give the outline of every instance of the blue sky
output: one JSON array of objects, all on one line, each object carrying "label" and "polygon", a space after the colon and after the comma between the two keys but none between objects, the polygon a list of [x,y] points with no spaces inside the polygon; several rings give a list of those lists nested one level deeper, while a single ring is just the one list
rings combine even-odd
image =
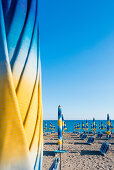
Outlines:
[{"label": "blue sky", "polygon": [[57,108],[59,104],[63,106],[63,112],[65,119],[92,119],[94,115],[96,119],[106,119],[106,113],[110,113],[112,119],[114,119],[114,1],[112,0],[67,0],[40,0],[39,5],[40,40],[41,53],[42,71],[42,89],[43,107],[43,111],[44,119],[57,119]]}]

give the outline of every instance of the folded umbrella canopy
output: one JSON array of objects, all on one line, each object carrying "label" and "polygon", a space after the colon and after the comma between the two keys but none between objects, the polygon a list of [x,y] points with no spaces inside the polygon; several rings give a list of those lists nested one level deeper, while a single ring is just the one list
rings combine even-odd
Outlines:
[{"label": "folded umbrella canopy", "polygon": [[0,169],[5,170],[13,169],[18,170],[41,169],[42,155],[43,134],[42,117],[42,110],[41,87],[41,74],[39,54],[39,43],[38,10],[38,0],[0,0]]},{"label": "folded umbrella canopy", "polygon": [[107,135],[111,135],[110,127],[110,123],[109,114],[107,114]]}]

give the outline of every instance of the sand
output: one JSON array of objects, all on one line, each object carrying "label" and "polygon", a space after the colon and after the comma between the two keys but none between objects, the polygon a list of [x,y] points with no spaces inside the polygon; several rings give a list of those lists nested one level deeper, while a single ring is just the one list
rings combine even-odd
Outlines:
[{"label": "sand", "polygon": [[[95,138],[94,144],[90,145],[87,144],[87,139],[83,140],[82,141],[79,137],[72,133],[66,133],[64,136],[65,139],[68,139],[64,141],[63,148],[65,150],[67,150],[67,153],[63,153],[61,157],[62,157],[61,168],[63,170],[90,170],[88,169],[94,170],[98,169],[103,170],[101,169],[110,170],[114,170],[114,136],[113,134],[112,139],[108,140],[108,141],[104,139],[105,137],[105,136],[100,139],[100,140]],[[60,156],[59,154],[55,155],[54,154],[54,153],[50,151],[53,151],[58,149],[57,138],[57,133],[46,136],[44,136],[44,142],[43,161],[43,170],[48,170],[53,162],[55,158]],[[99,151],[100,148],[103,141],[105,141],[111,143],[109,150],[105,156],[102,156]]]}]

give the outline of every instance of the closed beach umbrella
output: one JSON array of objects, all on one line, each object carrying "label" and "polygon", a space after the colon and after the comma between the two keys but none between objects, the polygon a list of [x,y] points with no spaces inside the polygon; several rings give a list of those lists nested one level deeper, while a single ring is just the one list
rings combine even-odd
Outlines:
[{"label": "closed beach umbrella", "polygon": [[110,130],[113,130],[113,126],[111,122],[111,118],[110,120]]},{"label": "closed beach umbrella", "polygon": [[95,118],[93,118],[93,132],[95,132]]},{"label": "closed beach umbrella", "polygon": [[99,123],[99,125],[99,132],[101,128],[100,125]]},{"label": "closed beach umbrella", "polygon": [[109,114],[107,114],[107,135],[111,135],[110,126]]},{"label": "closed beach umbrella", "polygon": [[103,127],[103,123],[101,121],[101,130],[105,129]]},{"label": "closed beach umbrella", "polygon": [[91,130],[93,130],[93,126],[91,122]]},{"label": "closed beach umbrella", "polygon": [[83,122],[82,123],[82,130],[85,130],[85,126]]},{"label": "closed beach umbrella", "polygon": [[107,130],[106,124],[105,126],[105,130]]},{"label": "closed beach umbrella", "polygon": [[62,113],[62,134],[64,134],[64,117]]},{"label": "closed beach umbrella", "polygon": [[19,170],[41,170],[43,149],[43,122],[42,101],[42,97],[41,90],[42,92],[41,77],[40,53],[39,42],[39,35],[38,0],[0,0],[0,170],[13,170],[11,169]]},{"label": "closed beach umbrella", "polygon": [[47,129],[47,122],[45,122],[44,129],[45,132]]},{"label": "closed beach umbrella", "polygon": [[66,129],[67,131],[66,123],[64,120],[64,133],[65,131]]},{"label": "closed beach umbrella", "polygon": [[88,130],[88,123],[86,119],[86,130]]},{"label": "closed beach umbrella", "polygon": [[58,107],[58,141],[59,149],[61,149],[62,141],[62,109],[60,105]]}]

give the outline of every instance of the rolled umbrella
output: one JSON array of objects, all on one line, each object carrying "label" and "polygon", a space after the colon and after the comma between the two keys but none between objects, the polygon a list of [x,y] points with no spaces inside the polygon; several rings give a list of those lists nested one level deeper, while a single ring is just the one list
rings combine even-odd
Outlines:
[{"label": "rolled umbrella", "polygon": [[43,119],[42,98],[41,71],[40,58],[39,35],[39,7],[38,0],[0,0],[0,169],[10,170],[13,169],[20,170],[18,169],[34,170],[39,169],[37,170],[42,170],[43,142]]},{"label": "rolled umbrella", "polygon": [[64,134],[64,117],[62,113],[62,134]]},{"label": "rolled umbrella", "polygon": [[86,130],[88,130],[89,129],[87,119],[86,122]]},{"label": "rolled umbrella", "polygon": [[94,134],[96,129],[95,128],[95,118],[93,118],[93,130]]},{"label": "rolled umbrella", "polygon": [[76,132],[76,123],[74,126],[74,132]]},{"label": "rolled umbrella", "polygon": [[44,133],[47,129],[47,122],[45,122],[44,129]]},{"label": "rolled umbrella", "polygon": [[110,130],[113,130],[113,126],[111,122],[111,118],[110,120]]},{"label": "rolled umbrella", "polygon": [[58,141],[59,149],[61,149],[62,143],[62,109],[60,105],[58,107]]},{"label": "rolled umbrella", "polygon": [[82,131],[86,130],[85,129],[85,126],[83,122],[82,123]]},{"label": "rolled umbrella", "polygon": [[93,126],[91,122],[91,130],[93,130]]},{"label": "rolled umbrella", "polygon": [[67,131],[66,123],[64,120],[64,134],[66,129]]},{"label": "rolled umbrella", "polygon": [[101,130],[105,129],[103,127],[103,123],[101,121]]},{"label": "rolled umbrella", "polygon": [[109,114],[107,114],[107,134],[108,136],[111,135],[110,126]]},{"label": "rolled umbrella", "polygon": [[78,128],[79,130],[79,134],[80,132],[81,127],[80,126],[80,122]]},{"label": "rolled umbrella", "polygon": [[105,132],[107,129],[106,124],[105,126]]}]

